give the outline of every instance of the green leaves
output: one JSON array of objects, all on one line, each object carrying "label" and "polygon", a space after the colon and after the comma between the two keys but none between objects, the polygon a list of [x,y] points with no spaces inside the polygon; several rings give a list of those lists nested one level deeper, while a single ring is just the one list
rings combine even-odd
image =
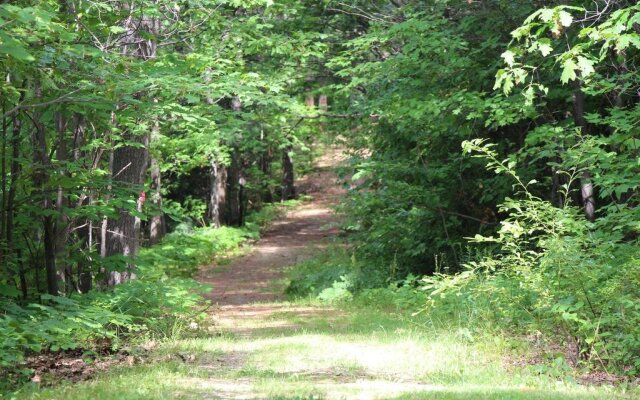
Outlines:
[{"label": "green leaves", "polygon": [[544,38],[537,41],[537,47],[543,57],[545,57],[549,55],[553,50],[553,48],[549,39]]},{"label": "green leaves", "polygon": [[[560,10],[557,14],[557,19],[561,26],[566,27],[570,27],[573,21],[573,16],[564,10]],[[582,10],[579,8],[574,8],[576,9],[580,11]]]},{"label": "green leaves", "polygon": [[508,50],[501,54],[501,56],[509,66],[513,66],[515,59],[515,54],[510,50]]},{"label": "green leaves", "polygon": [[35,60],[35,57],[23,46],[19,42],[15,40],[4,38],[1,36],[5,36],[0,34],[0,53],[0,58],[2,54],[7,55],[17,60],[30,62]]},{"label": "green leaves", "polygon": [[578,65],[574,61],[573,59],[569,59],[563,63],[563,68],[562,73],[560,78],[561,82],[565,84],[576,79],[577,75],[576,74],[576,70],[578,69]]}]

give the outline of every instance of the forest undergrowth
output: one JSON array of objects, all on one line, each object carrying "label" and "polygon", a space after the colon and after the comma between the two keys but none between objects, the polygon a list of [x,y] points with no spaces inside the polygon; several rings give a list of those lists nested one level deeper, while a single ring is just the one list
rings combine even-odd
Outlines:
[{"label": "forest undergrowth", "polygon": [[457,312],[425,313],[424,306],[428,296],[411,282],[401,286],[364,290],[356,294],[346,291],[343,279],[336,281],[331,278],[325,281],[334,283],[322,290],[324,280],[314,276],[311,292],[301,288],[299,277],[303,275],[340,273],[338,265],[349,265],[354,261],[341,245],[289,269],[288,281],[307,296],[290,294],[290,299],[272,303],[249,304],[235,308],[249,307],[252,316],[245,319],[233,319],[211,331],[196,331],[185,337],[163,341],[136,366],[117,366],[84,384],[67,384],[44,390],[27,390],[16,398],[51,399],[167,399],[226,398],[290,400],[349,399],[595,399],[632,399],[639,395],[634,385],[574,368],[561,360],[565,350],[540,338],[520,336],[492,325],[461,303]]}]

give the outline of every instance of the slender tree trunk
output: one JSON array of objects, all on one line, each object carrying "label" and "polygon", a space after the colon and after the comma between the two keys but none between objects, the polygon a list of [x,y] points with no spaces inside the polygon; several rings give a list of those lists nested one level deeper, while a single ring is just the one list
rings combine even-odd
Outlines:
[{"label": "slender tree trunk", "polygon": [[[59,293],[57,267],[56,269],[55,234],[54,220],[52,215],[45,215],[43,218],[43,232],[44,254],[44,262],[47,280],[47,289],[49,294],[54,295],[58,295]],[[38,183],[37,187],[41,188],[41,193],[44,197],[43,206],[43,210],[52,210],[51,201],[44,185],[47,180],[42,171],[36,173],[44,176],[33,180]],[[48,167],[43,167],[41,163],[37,168],[43,169]],[[42,127],[35,130],[41,131]],[[41,136],[41,132],[35,135]]]},{"label": "slender tree trunk", "polygon": [[[588,220],[593,221],[595,220],[595,211],[596,207],[594,189],[592,182],[592,175],[590,171],[583,171],[580,181],[580,190],[585,214]],[[576,126],[580,127],[582,134],[586,135],[589,134],[588,129],[588,124],[585,118],[585,95],[581,88],[581,82],[577,79],[574,83],[573,103],[574,105],[574,119]]]},{"label": "slender tree trunk", "polygon": [[[73,117],[73,133],[72,150],[70,154],[75,162],[79,162],[83,158],[89,158],[93,159],[91,167],[92,170],[96,168],[101,157],[102,151],[98,151],[95,155],[87,154],[81,150],[85,140],[85,125],[83,115],[75,113]],[[86,267],[89,256],[79,258],[77,269],[77,290],[81,293],[86,293],[90,291],[92,287],[93,279],[92,273]],[[81,244],[83,251],[89,254],[93,245],[93,222],[88,219],[80,222],[81,225],[76,227],[74,230]],[[78,208],[91,203],[91,192],[89,189],[88,193],[81,194],[80,200],[76,203]],[[74,220],[73,224],[79,223]]]},{"label": "slender tree trunk", "polygon": [[[64,271],[64,279],[66,283],[66,292],[69,293],[76,287],[73,283],[73,275],[71,269],[71,265],[67,263],[68,258],[67,249],[67,244],[70,233],[70,225],[71,221],[64,209],[70,206],[63,187],[59,185],[57,193],[56,208],[58,215],[55,227],[56,237],[56,263],[58,269]],[[57,159],[60,164],[60,172],[62,176],[67,176],[66,165],[68,161],[68,149],[65,134],[67,124],[62,113],[58,111],[55,115],[56,129],[58,133]]]},{"label": "slender tree trunk", "polygon": [[283,150],[282,157],[283,172],[282,179],[282,194],[281,196],[283,201],[292,199],[296,197],[296,193],[294,184],[295,180],[294,173],[294,166],[293,161],[291,156],[293,149],[290,145]]},{"label": "slender tree trunk", "polygon": [[[5,252],[6,238],[5,234],[7,195],[7,160],[8,120],[5,116],[2,120],[2,139],[1,137],[2,144],[0,158],[1,156],[1,164],[0,168],[1,180],[0,212],[0,265],[6,265],[5,260]],[[2,111],[3,115],[5,112],[5,105],[3,101]]]},{"label": "slender tree trunk", "polygon": [[[227,169],[226,190],[226,208],[225,223],[234,226],[240,226],[242,223],[240,191],[240,181],[242,174],[242,165],[240,153],[236,148],[231,156],[231,163]],[[237,95],[232,98],[231,104],[232,110],[236,112],[240,112],[242,108],[242,104],[241,100]]]},{"label": "slender tree trunk", "polygon": [[227,182],[227,199],[226,197],[227,211],[225,221],[228,224],[234,226],[240,226],[242,222],[241,219],[240,184],[241,174],[241,167],[240,156],[236,150],[232,156],[231,164],[228,169]]},{"label": "slender tree trunk", "polygon": [[[10,172],[10,179],[6,207],[6,214],[5,235],[7,242],[7,253],[3,265],[6,266],[9,278],[13,277],[13,270],[9,267],[13,263],[19,263],[20,259],[16,255],[14,251],[14,245],[15,241],[14,234],[14,220],[15,212],[14,207],[17,188],[17,181],[20,174],[20,166],[19,162],[20,152],[20,144],[21,122],[15,113],[12,118],[12,126],[11,148],[12,152]],[[26,282],[22,297],[26,297]]]},{"label": "slender tree trunk", "polygon": [[213,159],[212,158],[210,168],[210,191],[208,209],[208,219],[211,225],[218,228],[222,225],[223,219],[223,211],[226,206],[226,193],[227,171],[226,167],[225,167]]},{"label": "slender tree trunk", "polygon": [[[327,113],[329,108],[328,105],[328,99],[327,95],[320,95],[319,99],[318,100],[318,107],[322,113]],[[325,122],[321,122],[319,126],[320,130],[323,134],[326,130],[326,124]]]},{"label": "slender tree trunk", "polygon": [[[52,205],[51,196],[46,186],[49,180],[49,176],[50,162],[47,148],[45,127],[41,121],[38,113],[34,112],[33,119],[35,126],[33,139],[34,151],[34,181],[35,187],[39,190],[42,197],[42,205],[44,210],[52,210]],[[54,220],[52,215],[48,214],[43,216],[44,261],[47,278],[47,285],[48,293],[52,295],[59,295],[57,276],[55,246],[55,233]],[[36,81],[34,86],[35,96],[39,101],[42,99],[42,89],[40,83]]]},{"label": "slender tree trunk", "polygon": [[273,202],[273,193],[270,182],[271,168],[272,151],[271,146],[267,143],[265,134],[263,129],[261,131],[261,140],[265,145],[265,149],[262,153],[260,159],[260,169],[264,177],[266,185],[265,190],[263,194],[263,201],[267,203]]},{"label": "slender tree trunk", "polygon": [[151,218],[149,224],[149,244],[152,245],[159,243],[166,232],[165,223],[165,216],[161,209],[162,205],[162,197],[160,192],[161,188],[161,173],[158,161],[152,157],[150,171],[152,196],[151,201],[156,209],[153,216]]},{"label": "slender tree trunk", "polygon": [[318,106],[321,111],[323,112],[327,112],[328,110],[328,97],[325,95],[321,95],[319,98],[318,102]]},{"label": "slender tree trunk", "polygon": [[305,101],[307,108],[312,109],[315,107],[315,100],[313,95],[310,94],[306,96]]}]

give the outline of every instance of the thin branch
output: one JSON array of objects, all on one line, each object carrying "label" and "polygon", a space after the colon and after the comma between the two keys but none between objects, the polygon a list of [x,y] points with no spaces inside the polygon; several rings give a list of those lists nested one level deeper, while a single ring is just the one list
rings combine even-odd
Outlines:
[{"label": "thin branch", "polygon": [[61,102],[70,96],[82,90],[82,88],[79,88],[68,93],[55,99],[46,102],[31,104],[20,104],[15,107],[2,115],[0,118],[1,119],[11,115],[16,112],[22,109],[44,107]]}]

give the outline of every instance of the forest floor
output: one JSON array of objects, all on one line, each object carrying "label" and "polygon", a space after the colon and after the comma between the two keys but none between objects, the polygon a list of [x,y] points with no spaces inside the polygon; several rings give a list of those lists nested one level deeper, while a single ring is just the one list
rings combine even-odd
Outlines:
[{"label": "forest floor", "polygon": [[162,342],[142,364],[116,368],[89,382],[63,386],[36,394],[31,398],[70,399],[350,399],[596,399],[631,398],[606,387],[586,387],[512,362],[515,355],[508,339],[497,337],[470,340],[461,336],[458,331],[439,329],[419,324],[409,317],[353,305],[333,306],[309,299],[287,301],[284,295],[287,269],[329,248],[339,232],[337,228],[338,218],[332,209],[342,193],[333,169],[342,157],[334,151],[320,159],[316,171],[299,181],[299,187],[313,198],[294,209],[270,227],[248,253],[224,265],[203,266],[200,279],[214,286],[209,298],[215,306],[210,309],[211,326],[204,332],[194,333],[192,338]]}]

